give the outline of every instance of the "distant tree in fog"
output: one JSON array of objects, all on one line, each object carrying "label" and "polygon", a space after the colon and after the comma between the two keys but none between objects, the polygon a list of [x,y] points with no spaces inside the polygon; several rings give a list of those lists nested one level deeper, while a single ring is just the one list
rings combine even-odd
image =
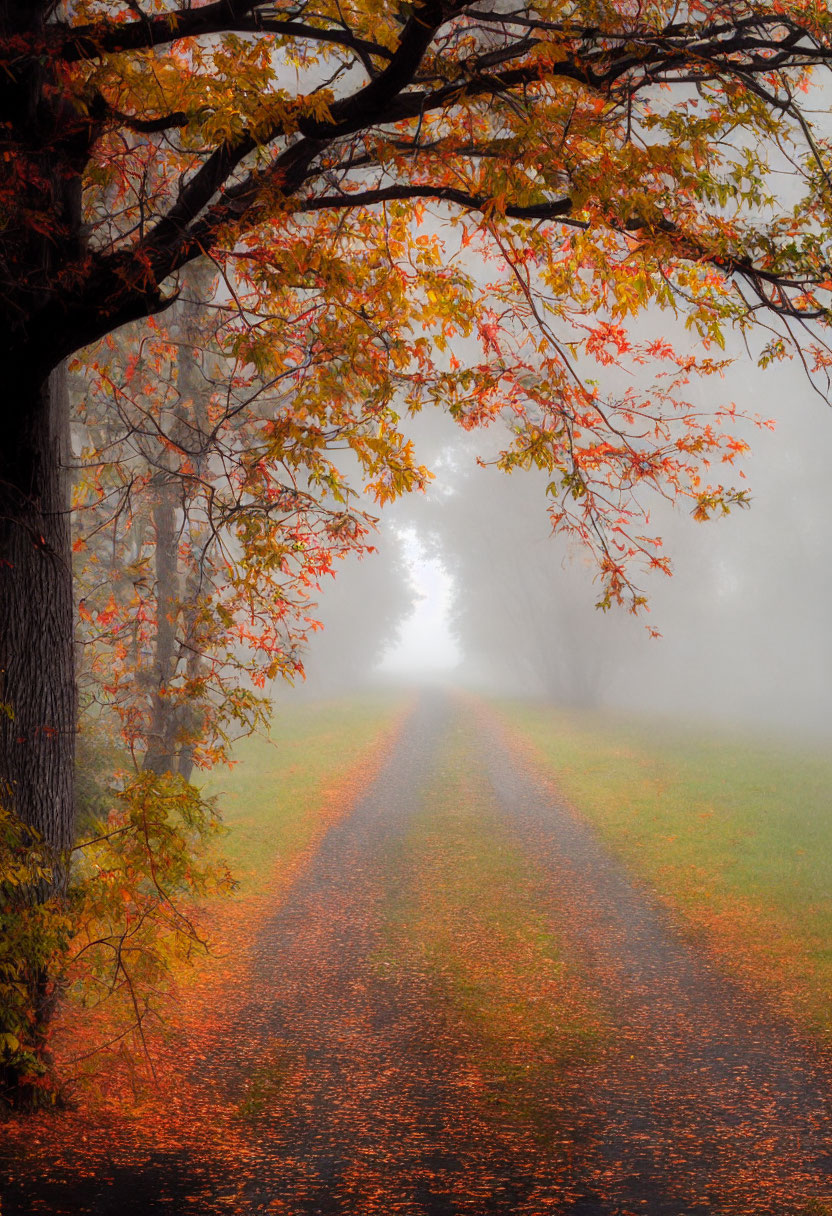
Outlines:
[{"label": "distant tree in fog", "polygon": [[541,509],[541,476],[521,471],[506,479],[494,470],[473,469],[454,478],[453,492],[435,497],[419,515],[432,538],[433,548],[454,580],[453,628],[462,651],[464,671],[499,686],[541,694],[556,702],[584,707],[597,706],[616,668],[622,633],[621,620],[601,614],[594,606],[593,568],[580,550],[571,552],[552,537]]},{"label": "distant tree in fog", "polygon": [[310,695],[328,694],[360,687],[371,679],[387,648],[395,642],[398,629],[412,609],[414,596],[398,537],[391,527],[382,527],[378,535],[370,538],[375,551],[360,558],[350,557],[338,565],[336,577],[323,579],[315,613],[323,627],[309,637],[302,657]]},{"label": "distant tree in fog", "polygon": [[226,736],[256,724],[270,704],[264,685],[277,677],[300,678],[306,639],[317,627],[316,604],[321,588],[346,554],[365,552],[373,534],[372,519],[358,506],[334,462],[333,449],[348,447],[352,433],[345,419],[322,434],[316,423],[297,419],[294,390],[245,371],[216,338],[216,311],[204,307],[216,278],[214,267],[205,261],[189,267],[182,295],[161,325],[141,334],[128,329],[78,362],[72,380],[76,448],[74,541],[83,702],[96,705],[95,722],[106,725],[108,709],[136,766],[158,773],[177,772],[189,780],[195,761],[201,768],[224,756]]}]

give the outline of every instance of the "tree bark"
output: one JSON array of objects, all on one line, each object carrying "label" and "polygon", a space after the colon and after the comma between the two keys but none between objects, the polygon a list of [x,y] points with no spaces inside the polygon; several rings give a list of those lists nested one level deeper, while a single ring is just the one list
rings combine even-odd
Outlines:
[{"label": "tree bark", "polygon": [[0,799],[43,838],[54,870],[53,889],[63,889],[66,880],[65,856],[73,841],[74,817],[73,783],[76,701],[70,523],[67,468],[68,400],[64,367],[59,368],[41,384],[28,368],[13,381],[6,408],[0,415]]},{"label": "tree bark", "polygon": [[[52,877],[15,889],[20,912],[66,891],[69,853],[75,828],[74,773],[76,698],[68,469],[69,408],[65,369],[59,364],[60,326],[45,327],[34,319],[53,297],[67,263],[83,252],[80,172],[88,153],[89,133],[61,89],[61,82],[47,56],[21,57],[1,75],[0,94],[6,160],[15,164],[14,189],[7,192],[2,265],[5,303],[0,358],[4,379],[0,416],[0,803],[17,817],[33,842],[39,841]],[[27,1049],[47,1065],[44,1041],[56,989],[44,963],[29,957],[13,960],[20,968],[28,1006],[22,1029]],[[0,0],[0,33],[9,39],[41,36],[52,7],[47,0]],[[34,1100],[34,1088],[20,1078],[31,1074],[30,1064],[16,1065],[12,1057],[2,1066],[3,1099],[23,1104]]]},{"label": "tree bark", "polygon": [[[178,673],[188,681],[198,678],[204,663],[199,638],[200,573],[193,560],[201,541],[200,526],[189,511],[187,479],[176,466],[176,457],[166,448],[157,455],[157,471],[152,479],[157,617],[157,633],[151,680],[151,722],[143,768],[157,773],[176,772],[189,781],[194,767],[195,744],[202,718],[200,710],[186,699],[168,695],[169,686]],[[209,262],[190,266],[183,280],[191,295],[174,305],[170,314],[170,329],[177,339],[176,379],[179,396],[170,431],[171,438],[191,454],[192,475],[199,480],[208,462],[206,395],[208,389],[196,353],[204,336],[204,302],[210,297],[215,270]],[[186,540],[191,548],[190,565],[181,566],[178,546]]]},{"label": "tree bark", "polygon": [[166,695],[167,689],[175,673],[176,661],[176,620],[179,604],[178,539],[176,521],[179,488],[173,474],[159,471],[150,482],[153,499],[152,515],[155,534],[154,557],[156,580],[156,601],[157,623],[154,660],[151,670],[151,716],[147,749],[143,764],[144,769],[160,774],[174,770],[176,749],[172,708]]}]

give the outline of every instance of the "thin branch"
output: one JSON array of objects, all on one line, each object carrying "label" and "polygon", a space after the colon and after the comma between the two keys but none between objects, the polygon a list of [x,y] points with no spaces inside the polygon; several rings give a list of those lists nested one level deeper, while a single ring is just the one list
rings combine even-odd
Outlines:
[{"label": "thin branch", "polygon": [[264,0],[219,0],[200,8],[186,8],[137,21],[123,23],[103,22],[74,27],[58,24],[48,27],[45,50],[52,55],[68,63],[99,58],[108,54],[152,49],[178,41],[225,33],[250,33],[339,45],[359,56],[368,55],[391,59],[391,52],[382,44],[357,36],[342,28],[322,28],[291,20],[283,20],[272,13],[261,13],[256,10],[268,7]]}]

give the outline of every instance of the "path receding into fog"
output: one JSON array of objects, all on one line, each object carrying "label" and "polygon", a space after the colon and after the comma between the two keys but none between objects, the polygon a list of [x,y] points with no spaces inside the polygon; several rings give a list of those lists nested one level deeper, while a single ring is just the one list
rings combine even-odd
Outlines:
[{"label": "path receding into fog", "polygon": [[391,881],[390,852],[420,804],[443,738],[464,708],[441,694],[424,695],[384,770],[349,819],[332,828],[316,858],[263,929],[247,1007],[228,1032],[257,1038],[265,1067],[245,1088],[226,1063],[213,1082],[240,1087],[247,1148],[236,1172],[189,1152],[150,1158],[134,1169],[114,1152],[119,1164],[88,1179],[59,1178],[48,1190],[10,1191],[3,1216],[39,1211],[104,1214],[270,1212],[298,1216],[543,1216],[549,1212],[587,1216],[692,1216],[697,1213],[797,1215],[810,1197],[832,1192],[832,1080],[808,1045],[756,1005],[679,936],[649,896],[637,890],[595,839],[512,754],[485,718],[478,762],[489,777],[506,823],[547,877],[547,909],[558,937],[565,936],[618,1030],[599,1058],[570,1066],[550,1100],[570,1151],[556,1150],[485,1103],[469,1043],[447,1022],[435,994],[417,977],[384,965],[379,947]]}]

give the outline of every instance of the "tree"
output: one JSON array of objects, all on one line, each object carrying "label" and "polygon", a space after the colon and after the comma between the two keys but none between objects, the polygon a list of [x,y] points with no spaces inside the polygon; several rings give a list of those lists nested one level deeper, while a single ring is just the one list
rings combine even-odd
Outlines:
[{"label": "tree", "polygon": [[[731,488],[701,483],[702,458],[731,459],[735,448],[684,401],[688,379],[720,370],[708,347],[719,346],[726,326],[775,325],[762,359],[786,357],[800,336],[809,367],[824,376],[830,356],[808,328],[828,322],[829,146],[800,102],[810,67],[831,63],[829,13],[810,0],[691,0],[681,9],[662,0],[543,0],[536,6],[438,0],[277,5],[244,0],[205,3],[0,0],[3,225],[0,247],[3,362],[7,403],[0,417],[0,789],[20,820],[45,840],[58,890],[72,833],[73,611],[65,459],[68,412],[61,362],[129,321],[160,313],[177,298],[176,274],[204,254],[213,258],[240,310],[236,355],[266,375],[319,362],[315,388],[344,408],[356,400],[377,425],[363,450],[386,464],[375,483],[382,499],[418,483],[398,416],[429,401],[442,404],[469,429],[503,415],[514,429],[502,466],[547,468],[553,522],[594,545],[606,582],[605,600],[639,596],[628,571],[632,560],[665,561],[642,522],[639,489],[690,494],[704,513],[736,500]],[[651,304],[683,311],[705,350],[674,352],[662,338],[636,343],[625,330],[628,317]],[[620,389],[627,360],[657,365],[653,392]],[[793,175],[794,197],[773,197],[767,181],[767,157]],[[447,346],[464,334],[475,338],[480,353],[463,367]],[[297,408],[326,416],[322,398],[300,395]],[[457,255],[467,244],[478,254],[467,270]]]},{"label": "tree", "polygon": [[[338,558],[366,551],[370,518],[360,509],[335,459],[343,463],[342,449],[362,451],[370,422],[331,407],[327,432],[298,417],[297,400],[316,373],[313,366],[287,390],[239,367],[224,347],[222,316],[197,304],[191,292],[210,293],[213,268],[189,267],[182,294],[164,321],[143,332],[125,332],[90,350],[73,372],[75,578],[79,597],[83,801],[67,898],[33,906],[23,876],[46,877],[38,842],[31,847],[0,817],[0,910],[4,939],[0,954],[0,1104],[25,1075],[32,1099],[53,1100],[56,1092],[49,1074],[46,1017],[59,985],[67,994],[64,1007],[85,1018],[84,1060],[116,1051],[128,1065],[146,1047],[145,1026],[164,1015],[172,961],[201,951],[205,945],[191,906],[194,896],[229,886],[227,873],[206,848],[218,828],[215,809],[189,781],[194,764],[204,767],[223,757],[229,729],[253,728],[270,704],[262,689],[274,676],[299,674],[307,633],[317,628],[315,600]],[[379,623],[381,604],[366,617]]]},{"label": "tree", "polygon": [[349,558],[335,578],[324,581],[315,612],[322,628],[313,634],[304,648],[303,666],[306,679],[303,687],[313,698],[355,690],[372,681],[388,646],[395,640],[399,628],[410,612],[414,601],[401,551],[401,540],[387,520],[373,537],[373,553],[359,559]]},{"label": "tree", "polygon": [[[186,291],[153,332],[127,332],[92,349],[74,375],[79,453],[76,492],[76,576],[86,694],[117,712],[123,741],[137,765],[156,773],[177,772],[189,780],[195,761],[201,768],[225,756],[226,730],[254,727],[268,701],[259,691],[275,677],[302,674],[301,654],[309,631],[316,629],[315,600],[340,557],[367,551],[373,520],[358,504],[332,453],[364,444],[367,422],[330,408],[327,433],[297,417],[298,379],[288,389],[242,369],[225,349],[222,319],[198,304],[199,281],[189,267]],[[212,273],[201,287],[210,296]]]},{"label": "tree", "polygon": [[639,628],[630,617],[611,621],[592,609],[592,569],[582,552],[572,554],[548,534],[545,517],[536,518],[535,509],[545,491],[545,478],[525,471],[507,479],[491,469],[470,468],[464,473],[457,471],[452,491],[430,501],[420,513],[420,524],[428,532],[437,555],[454,579],[453,626],[468,677],[488,686],[546,696],[556,703],[595,708],[621,660],[622,629]]}]

